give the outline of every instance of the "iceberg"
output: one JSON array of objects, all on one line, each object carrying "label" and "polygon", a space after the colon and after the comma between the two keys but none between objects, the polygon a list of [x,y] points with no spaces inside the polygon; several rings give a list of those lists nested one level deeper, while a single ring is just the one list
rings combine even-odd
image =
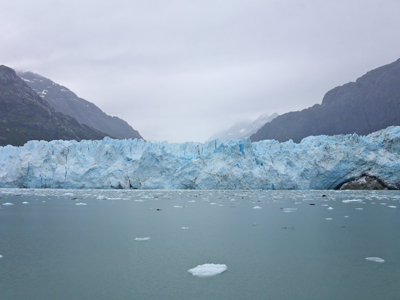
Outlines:
[{"label": "iceberg", "polygon": [[0,188],[24,188],[105,189],[112,188],[135,189],[196,189],[200,190],[223,189],[315,190],[336,189],[345,183],[363,176],[369,176],[377,178],[389,188],[400,189],[400,127],[393,126],[366,136],[359,136],[355,134],[332,136],[315,136],[307,137],[297,144],[291,141],[280,143],[274,140],[266,140],[252,143],[249,139],[228,141],[224,143],[218,140],[209,141],[205,143],[188,142],[179,144],[166,142],[154,143],[141,140],[115,140],[107,137],[100,141],[84,140],[80,142],[72,141],[30,141],[20,147],[8,146],[0,147]]},{"label": "iceberg", "polygon": [[224,264],[217,264],[209,263],[207,264],[199,265],[196,267],[188,270],[188,272],[192,274],[194,276],[203,277],[207,277],[217,275],[222,273],[226,271],[228,267]]}]

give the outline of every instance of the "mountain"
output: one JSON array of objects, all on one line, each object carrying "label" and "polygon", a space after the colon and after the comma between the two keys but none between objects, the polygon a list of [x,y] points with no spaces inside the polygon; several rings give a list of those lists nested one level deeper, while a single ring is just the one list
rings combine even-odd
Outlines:
[{"label": "mountain", "polygon": [[106,114],[94,104],[79,97],[67,88],[61,85],[55,83],[49,79],[37,74],[30,72],[17,72],[17,75],[21,77],[28,85],[52,106],[55,110],[72,117],[82,124],[88,125],[102,132],[119,139],[136,139],[134,138],[143,139],[139,132],[135,130],[125,121],[117,117],[113,117]]},{"label": "mountain", "polygon": [[223,142],[230,140],[241,140],[245,138],[249,137],[256,132],[265,124],[275,119],[279,114],[275,113],[270,116],[266,114],[261,115],[259,118],[254,121],[245,121],[237,123],[227,130],[216,133],[211,136],[208,140],[219,139]]},{"label": "mountain", "polygon": [[153,143],[137,139],[133,140],[115,140],[108,138],[98,141],[69,142],[65,141],[30,141],[22,147],[0,147],[0,188],[22,187],[31,188],[104,188],[149,189],[246,189],[313,190],[349,188],[343,185],[351,181],[353,185],[375,178],[382,188],[393,189],[400,189],[400,127],[392,127],[364,136],[348,135],[308,137],[298,144],[291,141],[283,143],[271,140],[250,143],[250,139],[228,141],[224,143],[218,140],[209,141],[203,144],[191,142],[181,144]]},{"label": "mountain", "polygon": [[48,141],[58,139],[67,140],[98,139],[102,139],[107,135],[89,126],[81,124],[73,118],[57,112],[19,77],[16,74],[14,70],[1,64],[0,69],[0,146],[11,145],[21,146],[30,140],[44,140]]},{"label": "mountain", "polygon": [[250,137],[253,142],[267,139],[273,139],[283,142],[291,139],[298,144],[306,136],[325,135],[331,135],[355,133],[365,135],[392,125],[400,125],[400,59],[392,63],[370,71],[355,81],[330,90],[326,93],[321,103],[301,111],[288,113],[281,115],[271,122],[266,124]]}]

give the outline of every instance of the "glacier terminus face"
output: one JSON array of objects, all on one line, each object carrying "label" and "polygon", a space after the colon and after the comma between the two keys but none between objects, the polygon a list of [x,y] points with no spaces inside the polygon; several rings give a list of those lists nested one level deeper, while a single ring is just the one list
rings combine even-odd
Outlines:
[{"label": "glacier terminus face", "polygon": [[387,129],[376,132],[364,137],[356,135],[318,136],[305,138],[298,144],[291,141],[280,143],[274,140],[267,140],[251,143],[250,139],[228,141],[223,143],[217,139],[203,143],[188,142],[180,144],[158,143],[146,142],[142,140],[115,140],[108,138],[98,141],[30,141],[21,147],[8,146],[0,147],[0,187],[5,188],[17,187],[30,188],[97,188],[154,189],[295,189],[303,190],[314,189],[335,189],[347,181],[365,175],[378,178],[389,187],[400,189],[400,127],[388,127]]}]

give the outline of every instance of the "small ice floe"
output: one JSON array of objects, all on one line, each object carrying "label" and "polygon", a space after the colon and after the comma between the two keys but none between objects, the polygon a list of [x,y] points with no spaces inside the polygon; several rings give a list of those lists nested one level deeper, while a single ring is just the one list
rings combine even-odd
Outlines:
[{"label": "small ice floe", "polygon": [[210,203],[210,205],[217,205],[217,203]]},{"label": "small ice floe", "polygon": [[21,203],[23,204],[29,204],[29,202],[25,202],[27,201],[23,202]]},{"label": "small ice floe", "polygon": [[366,257],[365,259],[369,261],[371,261],[381,263],[385,262],[385,260],[381,258],[377,257]]},{"label": "small ice floe", "polygon": [[333,208],[331,207],[326,208],[329,210],[333,210]]},{"label": "small ice floe", "polygon": [[180,206],[177,205],[172,207],[176,208],[186,208],[186,206],[181,206]]},{"label": "small ice floe", "polygon": [[333,218],[325,218],[325,220],[333,220]]},{"label": "small ice floe", "polygon": [[97,200],[107,200],[107,197],[103,195],[101,195],[97,197]]},{"label": "small ice floe", "polygon": [[385,203],[380,203],[380,205],[388,205]]},{"label": "small ice floe", "polygon": [[329,205],[325,204],[321,205],[324,206],[325,206],[325,207]]},{"label": "small ice floe", "polygon": [[4,257],[2,256],[4,255],[0,255],[0,258]]},{"label": "small ice floe", "polygon": [[346,203],[356,202],[360,202],[363,200],[359,199],[353,199],[349,200],[344,200],[341,202]]},{"label": "small ice floe", "polygon": [[182,230],[188,230],[190,228],[188,227],[181,227]]},{"label": "small ice floe", "polygon": [[344,215],[344,218],[348,218],[350,217],[346,215],[345,217]]},{"label": "small ice floe", "polygon": [[297,208],[281,208],[284,210],[282,211],[288,213],[297,212]]},{"label": "small ice floe", "polygon": [[72,193],[64,193],[63,196],[69,196],[73,197],[76,195]]},{"label": "small ice floe", "polygon": [[363,208],[354,208],[357,210],[363,210]]},{"label": "small ice floe", "polygon": [[196,202],[194,201],[196,200],[190,200],[187,202],[192,203]]},{"label": "small ice floe", "polygon": [[397,206],[391,205],[387,207],[391,208],[397,208]]},{"label": "small ice floe", "polygon": [[4,203],[1,205],[8,206],[15,205],[13,203],[7,202],[5,203]]},{"label": "small ice floe", "polygon": [[224,264],[217,264],[209,263],[207,264],[199,265],[196,267],[188,270],[188,272],[192,274],[193,276],[202,277],[207,277],[217,275],[222,273],[226,271],[228,267]]},{"label": "small ice floe", "polygon": [[79,206],[83,206],[81,205],[86,206],[87,204],[88,203],[79,202],[80,203],[76,203],[75,205]]},{"label": "small ice floe", "polygon": [[137,237],[133,240],[138,241],[146,241],[150,240],[150,237],[145,237],[141,238]]},{"label": "small ice floe", "polygon": [[133,200],[136,202],[144,202],[144,200],[139,200],[141,199],[137,200]]},{"label": "small ice floe", "polygon": [[258,206],[254,206],[253,209],[262,209],[262,207]]}]

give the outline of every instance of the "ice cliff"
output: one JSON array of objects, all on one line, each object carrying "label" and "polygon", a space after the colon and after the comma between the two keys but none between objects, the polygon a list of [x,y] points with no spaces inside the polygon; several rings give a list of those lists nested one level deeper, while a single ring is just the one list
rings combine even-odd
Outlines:
[{"label": "ice cliff", "polygon": [[251,143],[249,139],[223,142],[215,140],[204,143],[192,143],[175,144],[146,142],[142,140],[115,140],[108,138],[98,141],[30,141],[21,147],[6,146],[0,148],[0,187],[59,188],[120,188],[155,189],[333,189],[350,180],[365,175],[377,177],[389,187],[400,188],[400,127],[390,127],[366,136],[348,135],[307,137],[297,144],[290,141],[282,143],[272,140],[267,140]]}]

